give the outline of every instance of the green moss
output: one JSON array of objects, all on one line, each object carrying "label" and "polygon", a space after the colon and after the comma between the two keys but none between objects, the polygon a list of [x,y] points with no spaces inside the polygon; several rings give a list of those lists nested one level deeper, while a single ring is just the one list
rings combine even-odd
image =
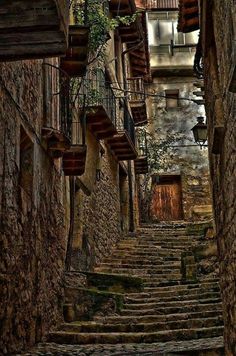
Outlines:
[{"label": "green moss", "polygon": [[207,221],[209,222],[206,222],[198,224],[191,224],[186,227],[186,233],[189,235],[205,236],[206,231],[210,228],[213,228],[213,223],[211,221]]},{"label": "green moss", "polygon": [[142,291],[143,290],[143,286],[142,279],[137,277],[128,276],[115,274],[97,273],[90,272],[86,272],[88,284],[89,287],[96,288],[107,291],[119,293],[130,292]]},{"label": "green moss", "polygon": [[[66,321],[72,321],[78,318],[82,320],[88,320],[92,319],[93,315],[107,307],[105,305],[113,300],[114,306],[114,311],[119,313],[122,308],[124,303],[124,294],[116,293],[108,291],[102,291],[92,288],[67,288],[66,294],[69,295],[69,303],[64,305],[64,315]],[[74,315],[72,317],[71,311],[74,311]],[[69,312],[69,316],[67,315]]]}]

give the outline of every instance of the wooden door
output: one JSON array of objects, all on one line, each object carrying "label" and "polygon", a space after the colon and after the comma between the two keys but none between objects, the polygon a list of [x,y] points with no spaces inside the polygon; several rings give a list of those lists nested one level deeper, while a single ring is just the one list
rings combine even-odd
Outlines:
[{"label": "wooden door", "polygon": [[154,181],[153,186],[150,213],[152,220],[157,221],[168,221],[181,220],[183,219],[182,196],[181,181],[180,176],[159,176],[159,182]]}]

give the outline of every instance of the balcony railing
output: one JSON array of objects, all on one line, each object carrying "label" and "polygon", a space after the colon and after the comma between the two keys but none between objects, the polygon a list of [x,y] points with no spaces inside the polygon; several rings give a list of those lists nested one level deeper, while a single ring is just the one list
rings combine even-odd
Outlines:
[{"label": "balcony railing", "polygon": [[105,72],[101,69],[97,68],[97,69],[88,70],[85,78],[82,83],[81,88],[79,92],[80,102],[80,106],[85,105],[86,109],[87,117],[87,123],[92,132],[96,135],[98,139],[104,139],[113,135],[116,131],[116,100],[115,96],[108,79],[106,77]]},{"label": "balcony railing", "polygon": [[127,95],[130,105],[135,126],[139,126],[147,124],[147,112],[146,103],[145,99],[146,99],[145,95],[143,78],[141,77],[135,77],[133,78],[128,78],[127,82],[128,86],[128,93]]},{"label": "balcony railing", "polygon": [[138,156],[134,161],[135,173],[138,174],[146,174],[148,171],[148,157],[147,138],[146,131],[141,130],[137,130],[136,132],[137,142],[137,148]]},{"label": "balcony railing", "polygon": [[179,4],[179,0],[146,0],[146,8],[149,9],[166,10],[174,10],[178,9]]},{"label": "balcony railing", "polygon": [[107,142],[110,146],[111,149],[114,153],[118,160],[124,161],[127,160],[134,160],[137,156],[135,145],[135,129],[133,120],[125,104],[126,103],[122,103],[122,109],[120,112],[122,114],[117,121],[116,127],[117,131],[112,137],[107,140]]},{"label": "balcony railing", "polygon": [[61,129],[70,140],[71,144],[75,145],[78,144],[85,144],[85,137],[86,125],[85,114],[80,108],[80,100],[78,96],[74,86],[71,80],[64,77],[62,77],[61,88],[60,94],[61,98],[60,105],[61,103]]},{"label": "balcony railing", "polygon": [[147,145],[147,138],[146,131],[142,130],[137,130],[136,133],[136,138],[137,142],[136,144],[138,155],[139,156],[147,156],[148,152]]},{"label": "balcony railing", "polygon": [[71,143],[70,148],[66,150],[63,154],[63,168],[65,176],[78,176],[83,174],[85,170],[86,156],[86,147],[85,143],[86,139],[86,115],[84,110],[80,108],[80,100],[74,85],[71,79],[67,79],[62,82],[61,89],[61,122],[62,128],[66,134],[69,138]]},{"label": "balcony railing", "polygon": [[113,91],[110,84],[106,78],[104,71],[101,69],[95,69],[87,72],[87,74],[82,86],[81,91],[82,95],[86,97],[86,107],[96,107],[103,106],[110,118],[113,123],[116,124],[116,99]]},{"label": "balcony railing", "polygon": [[127,108],[125,106],[124,113],[124,119],[123,126],[126,131],[128,134],[134,146],[136,145],[135,132],[135,128],[133,119],[129,112]]},{"label": "balcony railing", "polygon": [[127,80],[128,88],[128,100],[132,102],[143,102],[145,99],[144,86],[143,77],[136,77],[132,78],[128,78]]}]

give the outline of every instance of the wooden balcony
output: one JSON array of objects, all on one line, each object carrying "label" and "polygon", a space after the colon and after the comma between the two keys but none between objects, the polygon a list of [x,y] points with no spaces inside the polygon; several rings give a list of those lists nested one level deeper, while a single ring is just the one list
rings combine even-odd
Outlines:
[{"label": "wooden balcony", "polygon": [[150,64],[149,51],[148,42],[147,25],[146,21],[145,12],[141,13],[139,18],[142,36],[143,41],[139,43],[142,44],[134,49],[132,44],[128,44],[128,48],[130,48],[129,56],[130,60],[131,70],[132,68],[132,76],[135,77],[146,76],[147,80],[150,74]]},{"label": "wooden balcony", "polygon": [[135,1],[133,0],[110,0],[109,5],[110,12],[115,16],[119,15],[120,16],[129,16],[133,15],[136,11]]},{"label": "wooden balcony", "polygon": [[134,122],[135,126],[139,126],[144,125],[148,123],[147,112],[145,96],[143,78],[141,77],[135,77],[133,78],[128,78],[127,82],[128,84],[128,97],[131,109]]},{"label": "wooden balcony", "polygon": [[66,135],[65,133],[60,130],[55,129],[50,127],[43,127],[42,130],[42,137],[46,140],[47,144],[48,151],[50,152],[53,158],[57,158],[62,157],[63,153],[68,149],[70,148],[70,140]]},{"label": "wooden balcony", "polygon": [[79,176],[83,174],[85,170],[85,166],[86,160],[87,149],[86,145],[72,145],[68,150],[64,152],[63,156],[62,165],[65,176]]},{"label": "wooden balcony", "polygon": [[121,161],[129,160],[133,160],[137,157],[137,153],[134,145],[127,131],[125,130],[118,130],[116,134],[114,136],[107,140],[107,142],[118,160]]},{"label": "wooden balcony", "polygon": [[138,156],[134,161],[135,174],[144,174],[148,173],[148,161],[147,156]]},{"label": "wooden balcony", "polygon": [[137,157],[137,153],[135,145],[135,132],[134,123],[132,118],[127,108],[125,106],[124,111],[124,115],[123,120],[118,122],[117,127],[117,133],[107,140],[107,142],[113,152],[118,160],[121,161],[129,160],[133,160]]},{"label": "wooden balcony", "polygon": [[88,54],[88,45],[89,29],[87,26],[79,25],[73,25],[69,27],[69,46],[66,53],[65,57],[61,58],[61,69],[70,77],[78,77],[83,76],[86,70]]},{"label": "wooden balcony", "polygon": [[105,105],[96,105],[98,106],[88,107],[89,111],[87,115],[87,124],[90,130],[99,140],[104,139],[105,139],[112,136],[116,133],[116,129],[114,124],[111,119],[109,112],[106,109]]},{"label": "wooden balcony", "polygon": [[128,25],[123,24],[119,26],[118,31],[119,29],[119,34],[123,43],[138,42],[142,40],[143,36],[141,27],[139,19],[137,18],[135,21]]},{"label": "wooden balcony", "polygon": [[179,12],[178,27],[178,31],[180,31],[186,33],[194,31],[199,29],[199,13],[198,0],[179,0]]},{"label": "wooden balcony", "polygon": [[69,13],[68,0],[20,0],[2,0],[0,3],[0,54],[0,61],[13,61],[25,59],[33,59],[65,55],[67,45]]},{"label": "wooden balcony", "polygon": [[[90,130],[99,140],[108,138],[112,136],[116,133],[116,99],[112,89],[104,72],[100,69],[92,70],[87,72],[83,87],[81,89],[81,103],[80,101],[81,108],[85,103],[86,111],[86,119],[87,125]],[[83,102],[83,98],[87,98],[84,104]]]}]

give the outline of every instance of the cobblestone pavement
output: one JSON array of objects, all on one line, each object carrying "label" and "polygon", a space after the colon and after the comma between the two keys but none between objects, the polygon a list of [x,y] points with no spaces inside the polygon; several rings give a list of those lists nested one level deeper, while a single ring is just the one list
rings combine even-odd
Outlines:
[{"label": "cobblestone pavement", "polygon": [[84,346],[80,345],[62,345],[51,343],[42,343],[40,344],[29,352],[22,353],[16,355],[33,356],[39,356],[43,355],[48,356],[54,355],[63,356],[70,356],[68,355],[77,356],[108,356],[113,355],[118,356],[127,355],[140,356],[138,355],[147,356],[155,355],[166,356],[176,355],[182,352],[186,355],[191,356],[195,350],[214,349],[218,351],[220,356],[225,354],[219,350],[223,348],[223,337],[215,337],[217,338],[204,339],[189,341],[170,342],[150,344],[134,344],[98,345],[88,345]]}]

